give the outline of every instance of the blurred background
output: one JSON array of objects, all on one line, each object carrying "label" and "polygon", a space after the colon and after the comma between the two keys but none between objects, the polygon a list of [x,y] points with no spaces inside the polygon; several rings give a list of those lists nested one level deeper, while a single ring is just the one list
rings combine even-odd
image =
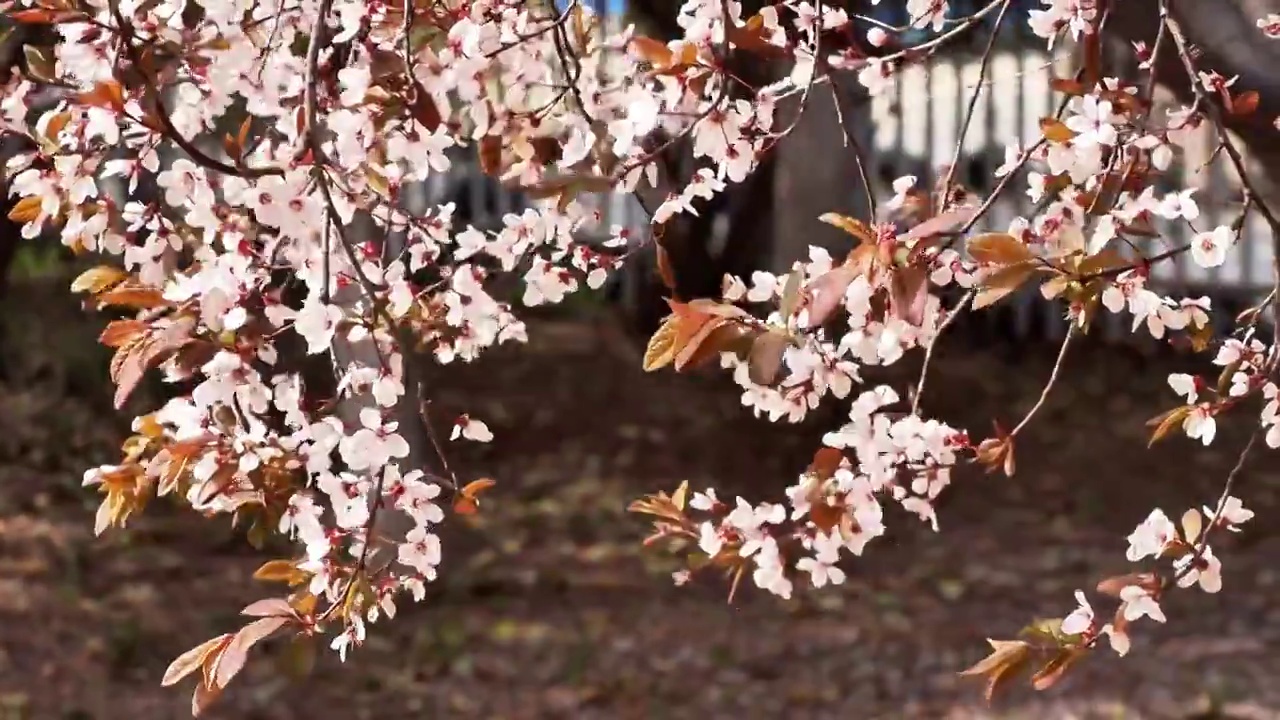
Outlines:
[{"label": "blurred background", "polygon": [[[846,584],[782,601],[746,587],[727,605],[727,583],[712,578],[675,589],[672,560],[639,546],[647,527],[624,509],[636,496],[689,482],[758,500],[779,497],[844,411],[833,407],[799,426],[773,425],[749,416],[733,384],[719,372],[643,374],[639,362],[661,293],[643,258],[606,287],[531,318],[529,346],[497,349],[472,365],[431,370],[442,418],[469,411],[491,425],[494,443],[456,449],[450,460],[461,474],[499,481],[475,522],[453,522],[445,537],[445,564],[426,601],[375,627],[344,667],[324,652],[310,679],[291,682],[281,670],[285,648],[265,644],[210,717],[261,720],[447,718],[1280,718],[1276,555],[1280,544],[1269,524],[1280,488],[1265,459],[1253,463],[1238,491],[1259,518],[1240,535],[1220,538],[1226,588],[1220,596],[1180,592],[1165,602],[1168,626],[1142,625],[1128,659],[1098,653],[1047,694],[1018,689],[988,708],[979,685],[954,674],[985,655],[985,637],[1009,637],[1035,617],[1061,617],[1074,608],[1072,591],[1128,569],[1124,537],[1157,505],[1171,514],[1213,502],[1249,428],[1230,420],[1209,450],[1177,437],[1147,451],[1145,421],[1174,404],[1166,374],[1200,368],[1198,359],[1127,337],[1127,320],[1102,326],[1069,354],[1061,382],[1019,450],[1016,478],[961,474],[940,504],[941,535],[901,515],[849,570]],[[97,494],[79,487],[84,469],[116,460],[129,416],[112,409],[107,352],[93,342],[105,320],[82,308],[66,287],[84,263],[70,259],[49,239],[21,242],[5,227],[9,283],[0,312],[0,720],[156,720],[188,716],[188,688],[161,689],[158,681],[170,659],[207,638],[239,627],[238,609],[276,590],[249,579],[264,555],[227,526],[157,502],[127,530],[91,536]],[[867,214],[853,161],[834,122],[834,101],[864,148],[880,198],[899,175],[916,174],[925,187],[952,157],[989,26],[902,74],[889,94],[868,100],[847,77],[835,93],[815,98],[806,120],[763,169],[764,180],[728,194],[696,223],[676,228],[689,288],[717,287],[722,272],[785,267],[812,243],[839,249],[842,238],[815,220],[828,209]],[[954,331],[941,350],[923,406],[929,413],[982,438],[993,419],[1015,420],[1034,404],[1056,355],[1061,310],[1032,291]],[[982,196],[1009,140],[1035,141],[1040,120],[1059,106],[1048,80],[1072,72],[1066,47],[1056,57],[1023,31],[1028,3],[1018,2],[1003,27],[960,159],[964,184]],[[1171,292],[1209,294],[1228,320],[1270,284],[1270,245],[1262,229],[1250,225],[1242,248],[1212,273],[1178,263],[1155,277]],[[474,225],[494,225],[525,202],[480,173],[473,158],[459,153],[453,173],[432,178],[406,200],[421,211],[448,200]],[[1206,225],[1226,222],[1239,193],[1205,138],[1203,153],[1184,156],[1175,183],[1196,185]],[[675,4],[639,1],[596,5],[611,23],[633,22],[654,37],[671,32]],[[644,213],[627,197],[600,196],[605,223],[645,228]],[[991,229],[1034,209],[1012,191],[993,206]],[[919,373],[915,356],[864,379],[900,383]],[[138,411],[161,402],[165,388],[152,383],[130,401]],[[898,2],[867,9],[891,25],[906,22]],[[972,3],[952,2],[956,17],[974,12]]]}]

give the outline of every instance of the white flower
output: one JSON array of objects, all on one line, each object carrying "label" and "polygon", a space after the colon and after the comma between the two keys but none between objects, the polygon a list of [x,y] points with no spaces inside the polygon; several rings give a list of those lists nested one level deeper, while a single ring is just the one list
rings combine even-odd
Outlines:
[{"label": "white flower", "polygon": [[1175,572],[1178,576],[1177,586],[1185,588],[1198,583],[1206,593],[1217,593],[1222,589],[1221,563],[1214,555],[1210,547],[1204,546],[1198,559],[1194,553],[1178,559],[1174,564]]},{"label": "white flower", "polygon": [[1206,505],[1203,509],[1209,523],[1221,523],[1229,530],[1239,532],[1239,525],[1253,518],[1255,513],[1245,508],[1239,498],[1232,496],[1228,496],[1222,506],[1221,512],[1217,513]]},{"label": "white flower", "polygon": [[1212,406],[1208,403],[1202,403],[1194,408],[1183,422],[1183,430],[1190,439],[1199,439],[1205,447],[1211,444],[1216,434],[1216,421],[1213,414]]},{"label": "white flower", "polygon": [[1079,605],[1077,609],[1067,616],[1062,622],[1060,628],[1062,633],[1070,635],[1084,634],[1092,628],[1094,620],[1094,611],[1082,590],[1075,590],[1075,597]]},{"label": "white flower", "polygon": [[1197,385],[1195,376],[1183,373],[1175,373],[1168,376],[1168,383],[1175,393],[1185,397],[1187,403],[1192,404],[1196,402],[1198,395]]},{"label": "white flower", "polygon": [[455,441],[460,437],[477,442],[489,442],[494,438],[493,434],[485,423],[471,418],[464,414],[458,418],[454,425],[450,439]]},{"label": "white flower", "polygon": [[1131,562],[1136,562],[1149,556],[1158,557],[1168,545],[1172,541],[1177,538],[1177,529],[1171,520],[1159,509],[1155,509],[1128,537],[1129,547],[1125,557]]},{"label": "white flower", "polygon": [[1138,586],[1131,585],[1123,588],[1120,593],[1120,597],[1122,604],[1120,610],[1125,620],[1132,622],[1137,620],[1145,615],[1158,622],[1165,623],[1166,618],[1156,600],[1148,591]]},{"label": "white flower", "polygon": [[1193,260],[1202,267],[1209,268],[1220,266],[1225,262],[1226,254],[1233,241],[1233,232],[1229,226],[1220,226],[1211,231],[1198,233],[1191,239],[1191,252]]}]

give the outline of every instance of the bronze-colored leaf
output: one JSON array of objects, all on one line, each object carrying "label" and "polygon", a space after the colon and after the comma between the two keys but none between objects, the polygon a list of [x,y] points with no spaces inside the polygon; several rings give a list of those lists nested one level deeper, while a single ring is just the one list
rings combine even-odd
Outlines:
[{"label": "bronze-colored leaf", "polygon": [[1081,82],[1068,78],[1055,78],[1051,79],[1050,85],[1053,90],[1071,96],[1082,96],[1089,93],[1089,89],[1084,86]]},{"label": "bronze-colored leaf", "polygon": [[985,695],[989,703],[1001,685],[1005,684],[1024,667],[1030,658],[1031,648],[1030,644],[1022,641],[1003,641],[988,639],[993,651],[973,666],[959,673],[963,676],[987,676],[988,680]]},{"label": "bronze-colored leaf", "polygon": [[753,382],[760,385],[771,385],[776,379],[782,364],[784,354],[791,341],[787,335],[776,331],[770,331],[757,336],[754,341],[748,360],[749,379]]},{"label": "bronze-colored leaf", "polygon": [[497,485],[495,480],[488,478],[479,478],[469,483],[458,491],[454,504],[454,512],[463,515],[471,515],[478,512],[480,495]]},{"label": "bronze-colored leaf", "polygon": [[818,277],[807,286],[809,296],[808,309],[808,324],[815,327],[822,325],[838,307],[843,307],[846,292],[858,274],[856,269],[848,265],[842,265]]},{"label": "bronze-colored leaf", "polygon": [[720,319],[704,325],[705,336],[701,337],[697,336],[682,348],[675,358],[675,369],[679,371],[696,368],[718,357],[723,352],[733,352],[742,356],[749,356],[751,345],[751,335],[748,329],[736,323]]},{"label": "bronze-colored leaf", "polygon": [[38,196],[27,196],[15,203],[8,213],[7,217],[14,222],[23,224],[35,221],[41,215],[43,199]]},{"label": "bronze-colored leaf", "polygon": [[844,458],[843,453],[838,449],[830,447],[822,447],[815,454],[806,472],[814,475],[820,480],[824,481],[832,477],[839,468]]},{"label": "bronze-colored leaf", "polygon": [[924,221],[913,227],[902,238],[908,241],[917,241],[953,231],[971,220],[975,215],[978,208],[972,205],[961,205]]},{"label": "bronze-colored leaf", "polygon": [[123,113],[125,100],[123,89],[119,82],[112,80],[100,80],[88,91],[80,94],[77,98],[78,102],[85,105],[110,109],[118,113]]},{"label": "bronze-colored leaf", "polygon": [[1036,271],[1036,265],[1029,263],[1005,266],[986,276],[981,283],[981,289],[975,296],[972,306],[974,310],[982,309],[998,302],[1021,287]]},{"label": "bronze-colored leaf", "polygon": [[266,598],[254,602],[247,606],[241,611],[242,615],[254,617],[294,617],[296,613],[285,598]]},{"label": "bronze-colored leaf", "polygon": [[1252,90],[1248,90],[1232,98],[1229,110],[1232,115],[1242,117],[1250,115],[1258,110],[1260,99],[1259,93]]},{"label": "bronze-colored leaf", "polygon": [[892,272],[890,294],[890,307],[892,314],[912,325],[918,326],[924,323],[924,314],[929,296],[928,290],[929,276],[927,271],[920,267],[903,267]]},{"label": "bronze-colored leaf", "polygon": [[99,337],[99,342],[107,347],[117,348],[137,338],[148,327],[143,321],[131,319],[115,320],[108,324]]},{"label": "bronze-colored leaf", "polygon": [[1180,426],[1193,410],[1193,406],[1182,406],[1173,409],[1148,421],[1147,426],[1155,428],[1149,441],[1148,447],[1152,446],[1175,428]]},{"label": "bronze-colored leaf", "polygon": [[441,126],[443,119],[434,99],[422,84],[414,78],[413,83],[414,97],[410,109],[412,117],[425,128],[427,132],[433,133]]},{"label": "bronze-colored leaf", "polygon": [[820,216],[819,220],[842,230],[857,239],[862,243],[870,245],[875,243],[875,236],[871,228],[861,221],[838,213],[830,212]]},{"label": "bronze-colored leaf", "polygon": [[966,247],[971,257],[979,264],[1003,266],[1034,260],[1034,256],[1028,247],[1021,241],[1007,233],[987,233],[970,237]]},{"label": "bronze-colored leaf", "polygon": [[72,118],[72,113],[68,112],[61,112],[52,117],[46,125],[44,131],[45,137],[52,141],[56,141],[56,139]]},{"label": "bronze-colored leaf", "polygon": [[1061,650],[1045,665],[1032,676],[1032,685],[1036,690],[1041,691],[1048,689],[1058,682],[1064,675],[1067,669],[1087,653],[1087,649],[1075,647]]},{"label": "bronze-colored leaf", "polygon": [[503,141],[501,135],[490,133],[482,137],[478,144],[478,152],[480,165],[483,172],[489,176],[496,177],[502,174],[502,159]]},{"label": "bronze-colored leaf", "polygon": [[642,365],[644,372],[653,372],[673,362],[676,354],[675,340],[678,317],[673,314],[667,318],[650,339],[647,345]]},{"label": "bronze-colored leaf", "polygon": [[168,666],[161,681],[161,686],[171,686],[201,667],[211,653],[230,640],[231,634],[224,634],[210,639],[183,653]]},{"label": "bronze-colored leaf", "polygon": [[1130,586],[1136,586],[1153,589],[1158,586],[1159,580],[1153,573],[1145,572],[1143,573],[1131,573],[1107,578],[1099,582],[1096,587],[1097,592],[1112,597],[1118,598],[1123,588]]},{"label": "bronze-colored leaf", "polygon": [[142,310],[166,306],[170,304],[159,289],[132,284],[125,284],[98,294],[96,300],[100,307],[116,306]]},{"label": "bronze-colored leaf", "polygon": [[275,559],[266,562],[253,573],[253,579],[265,582],[286,582],[291,583],[294,578],[302,574],[297,568],[293,560]]},{"label": "bronze-colored leaf", "polygon": [[632,37],[630,41],[630,47],[640,58],[657,68],[665,68],[671,65],[674,57],[673,52],[665,43],[645,36],[638,35]]},{"label": "bronze-colored leaf", "polygon": [[1181,525],[1183,532],[1183,538],[1186,543],[1194,545],[1199,537],[1203,527],[1203,518],[1199,510],[1190,507],[1183,515],[1181,519]]},{"label": "bronze-colored leaf", "polygon": [[1074,138],[1076,134],[1061,121],[1055,118],[1049,117],[1045,117],[1040,120],[1040,126],[1042,134],[1046,140],[1056,143],[1064,143],[1068,142]]},{"label": "bronze-colored leaf", "polygon": [[671,497],[671,502],[678,511],[683,511],[688,497],[689,483],[686,479],[678,487]]},{"label": "bronze-colored leaf", "polygon": [[243,667],[247,659],[247,653],[254,645],[288,624],[291,620],[285,617],[274,616],[261,618],[243,627],[232,639],[218,659],[214,685],[224,689]]}]

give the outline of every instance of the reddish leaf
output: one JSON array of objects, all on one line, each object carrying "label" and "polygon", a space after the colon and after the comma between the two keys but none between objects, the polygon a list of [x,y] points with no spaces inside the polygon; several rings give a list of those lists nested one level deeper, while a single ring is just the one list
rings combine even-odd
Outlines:
[{"label": "reddish leaf", "polygon": [[42,199],[38,196],[29,196],[23,198],[13,205],[7,216],[11,220],[16,223],[26,223],[34,221],[39,218],[42,211]]},{"label": "reddish leaf", "polygon": [[1229,111],[1232,115],[1239,116],[1245,116],[1253,114],[1257,110],[1260,100],[1259,92],[1249,90],[1238,95],[1232,98]]},{"label": "reddish leaf", "polygon": [[657,68],[666,68],[672,64],[674,54],[666,44],[654,39],[639,35],[631,38],[630,47],[640,58]]},{"label": "reddish leaf", "polygon": [[970,237],[967,242],[966,248],[974,261],[986,265],[1008,265],[1035,259],[1033,255],[1026,245],[1011,235],[1004,233],[986,233]]},{"label": "reddish leaf", "polygon": [[826,480],[833,476],[841,464],[844,458],[843,454],[839,449],[828,447],[822,447],[816,453],[806,472],[813,474],[821,480]]},{"label": "reddish leaf", "polygon": [[1064,143],[1068,142],[1076,136],[1075,132],[1071,130],[1061,121],[1051,117],[1046,117],[1041,119],[1040,126],[1042,134],[1046,140],[1056,143]]},{"label": "reddish leaf", "polygon": [[230,640],[231,634],[225,634],[212,638],[183,653],[171,663],[165,672],[160,684],[167,687],[175,684],[202,666],[211,653]]},{"label": "reddish leaf", "polygon": [[1056,655],[1044,666],[1032,676],[1032,683],[1034,688],[1039,691],[1046,690],[1058,682],[1064,675],[1067,669],[1088,651],[1081,648],[1068,648],[1061,651]]},{"label": "reddish leaf", "polygon": [[992,646],[992,652],[973,666],[959,673],[963,676],[986,676],[988,680],[985,695],[988,702],[992,700],[995,693],[1001,685],[1005,684],[1026,665],[1030,657],[1031,645],[1022,641],[998,641],[989,639],[988,643]]},{"label": "reddish leaf", "polygon": [[647,345],[642,363],[642,367],[645,372],[653,372],[673,362],[677,349],[675,344],[677,317],[673,315],[667,318],[650,339]]},{"label": "reddish leaf", "polygon": [[263,617],[245,626],[236,634],[217,659],[213,685],[218,688],[225,688],[246,663],[248,651],[256,644],[289,623],[289,619],[284,617]]},{"label": "reddish leaf", "polygon": [[104,329],[99,338],[99,342],[107,347],[117,348],[137,338],[147,327],[145,323],[138,320],[125,319],[112,321]]},{"label": "reddish leaf", "polygon": [[875,236],[870,227],[861,221],[838,213],[828,212],[819,217],[820,221],[838,228],[853,236],[863,244],[875,244]]},{"label": "reddish leaf", "polygon": [[1145,573],[1132,573],[1107,578],[1099,582],[1096,587],[1097,592],[1113,597],[1118,598],[1122,589],[1129,586],[1137,586],[1153,590],[1159,586],[1159,580],[1154,573],[1147,572]]},{"label": "reddish leaf", "polygon": [[846,292],[858,273],[854,267],[843,265],[820,276],[810,283],[807,289],[809,294],[808,311],[808,324],[815,327],[822,325],[838,307],[843,307]]},{"label": "reddish leaf", "polygon": [[976,215],[977,208],[971,205],[963,205],[938,215],[925,221],[914,227],[902,237],[906,240],[920,240],[952,231],[966,223]]},{"label": "reddish leaf", "polygon": [[753,382],[760,385],[770,385],[774,382],[781,367],[784,354],[786,349],[791,342],[788,336],[779,332],[769,331],[758,336],[753,343],[748,360],[749,379]]},{"label": "reddish leaf", "polygon": [[[242,615],[254,617],[294,617],[296,614],[292,606],[284,598],[269,598],[256,601],[242,610]],[[254,577],[259,577],[257,572]]]},{"label": "reddish leaf", "polygon": [[1080,82],[1073,79],[1056,77],[1051,80],[1050,85],[1054,91],[1063,93],[1070,96],[1082,96],[1088,94],[1088,89]]},{"label": "reddish leaf", "polygon": [[221,689],[216,687],[211,687],[202,682],[197,685],[193,694],[192,701],[192,715],[197,718],[214,703],[221,694]]},{"label": "reddish leaf", "polygon": [[739,324],[724,320],[720,320],[704,326],[708,331],[705,337],[689,343],[675,356],[675,367],[677,371],[695,368],[717,357],[723,352],[733,352],[742,356],[749,356],[751,346],[749,331]]},{"label": "reddish leaf", "polygon": [[1004,266],[982,279],[981,289],[975,296],[972,307],[975,311],[994,304],[1015,291],[1036,272],[1036,266],[1030,263]]},{"label": "reddish leaf", "polygon": [[501,162],[503,145],[502,136],[494,134],[486,134],[479,142],[479,158],[481,169],[485,174],[496,177],[502,173]]},{"label": "reddish leaf", "polygon": [[439,110],[436,105],[434,100],[424,87],[414,78],[413,82],[414,98],[410,106],[410,115],[429,132],[434,132],[441,126],[443,119]]},{"label": "reddish leaf", "polygon": [[920,326],[923,322],[925,310],[929,296],[928,291],[928,272],[921,267],[906,267],[894,271],[892,275],[890,302],[892,313],[912,325]]},{"label": "reddish leaf", "polygon": [[107,108],[119,113],[124,112],[124,95],[122,86],[114,80],[97,81],[92,90],[79,94],[78,101],[82,104],[97,107]]},{"label": "reddish leaf", "polygon": [[480,478],[469,483],[460,489],[454,503],[455,513],[466,515],[475,514],[479,508],[479,495],[495,486],[497,481],[487,478]]},{"label": "reddish leaf", "polygon": [[84,18],[83,14],[72,10],[60,10],[45,8],[35,8],[8,13],[7,17],[15,22],[27,24],[56,24],[68,22],[77,19]]}]

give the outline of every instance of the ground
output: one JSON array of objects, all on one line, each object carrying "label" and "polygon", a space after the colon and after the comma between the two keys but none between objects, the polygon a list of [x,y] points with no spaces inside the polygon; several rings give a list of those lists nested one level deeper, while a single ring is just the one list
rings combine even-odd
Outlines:
[{"label": "ground", "polygon": [[[1092,656],[1063,684],[1041,695],[1019,689],[987,708],[979,685],[955,674],[984,654],[984,637],[1008,637],[1033,617],[1062,616],[1073,608],[1072,591],[1126,570],[1124,536],[1157,504],[1173,514],[1214,500],[1243,440],[1240,427],[1228,426],[1210,450],[1177,439],[1149,452],[1143,422],[1175,401],[1162,379],[1180,360],[1085,347],[1069,358],[1065,379],[1020,450],[1016,477],[960,475],[941,508],[941,534],[903,516],[852,565],[846,585],[783,601],[747,588],[727,605],[725,584],[714,579],[673,588],[670,561],[639,546],[646,526],[624,511],[631,498],[687,480],[758,499],[777,497],[817,447],[821,423],[789,428],[750,418],[723,377],[641,373],[636,348],[596,321],[535,322],[530,346],[433,377],[443,414],[465,409],[486,420],[498,436],[491,445],[458,450],[450,460],[463,476],[498,479],[477,524],[447,537],[445,572],[426,602],[377,627],[344,666],[326,653],[308,681],[284,680],[271,645],[258,652],[211,717],[259,720],[445,718],[1280,718],[1280,616],[1270,594],[1280,585],[1274,517],[1279,486],[1264,455],[1241,480],[1240,493],[1260,514],[1254,526],[1221,542],[1226,589],[1217,596],[1186,590],[1166,599],[1167,626],[1142,622],[1130,657]],[[248,579],[262,559],[222,523],[156,505],[128,531],[92,537],[93,494],[78,487],[83,468],[113,459],[124,428],[102,380],[104,358],[84,343],[96,327],[58,287],[18,287],[6,301],[0,412],[0,718],[160,720],[187,716],[189,687],[161,689],[158,681],[171,658],[212,635],[237,628],[238,608],[275,590]],[[1033,403],[1052,363],[1054,347],[1019,353],[965,340],[945,349],[925,405],[930,413],[983,435],[994,417],[1014,419]]]}]

